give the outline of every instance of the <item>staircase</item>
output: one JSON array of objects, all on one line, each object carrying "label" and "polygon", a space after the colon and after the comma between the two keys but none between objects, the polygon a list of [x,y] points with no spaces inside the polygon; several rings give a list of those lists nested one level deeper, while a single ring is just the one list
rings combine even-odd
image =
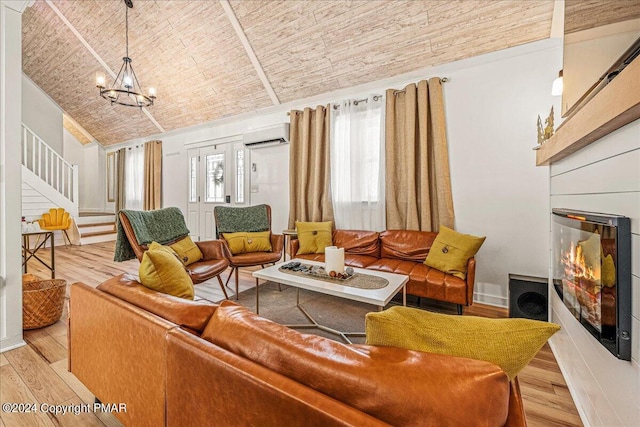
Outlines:
[{"label": "staircase", "polygon": [[89,244],[110,241],[114,241],[116,238],[115,214],[111,213],[97,213],[81,212],[76,222],[79,231],[80,239],[80,244]]},{"label": "staircase", "polygon": [[[29,222],[34,221],[51,208],[64,208],[73,218],[72,226],[68,233],[73,244],[80,244],[76,222],[78,215],[78,166],[71,164],[65,160],[23,123],[22,128],[21,155],[22,173],[22,214]],[[54,233],[56,246],[64,244],[61,232]]]}]

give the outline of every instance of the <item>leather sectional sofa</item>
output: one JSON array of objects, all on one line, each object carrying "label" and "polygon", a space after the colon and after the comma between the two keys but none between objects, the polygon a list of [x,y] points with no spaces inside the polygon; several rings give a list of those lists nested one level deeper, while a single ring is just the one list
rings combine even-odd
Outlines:
[{"label": "leather sectional sofa", "polygon": [[[333,230],[333,245],[345,249],[345,265],[407,275],[408,275],[407,294],[457,304],[458,313],[462,315],[462,307],[472,305],[474,291],[476,258],[470,258],[467,263],[466,280],[451,275],[425,265],[424,261],[438,233],[406,230],[389,230],[382,232],[343,230]],[[289,247],[292,257],[324,262],[324,254],[308,254],[296,255],[299,247],[298,239],[292,239]]]},{"label": "leather sectional sofa", "polygon": [[487,362],[387,347],[342,344],[320,337],[302,334],[259,317],[245,308],[228,301],[218,305],[203,301],[190,301],[155,292],[140,285],[134,276],[124,275],[105,281],[96,289],[81,283],[71,285],[69,328],[69,370],[103,403],[126,403],[126,411],[114,414],[127,426],[376,426],[445,425],[526,426],[517,380],[510,381],[499,367]]}]

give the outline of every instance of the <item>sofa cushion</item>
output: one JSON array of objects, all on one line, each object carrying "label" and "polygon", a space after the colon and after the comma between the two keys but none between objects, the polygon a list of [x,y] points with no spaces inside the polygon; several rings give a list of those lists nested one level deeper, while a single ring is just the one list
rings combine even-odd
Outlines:
[{"label": "sofa cushion", "polygon": [[300,247],[296,254],[324,253],[325,247],[332,246],[332,221],[322,222],[300,222],[296,221],[295,223]]},{"label": "sofa cushion", "polygon": [[257,363],[395,426],[424,425],[468,425],[503,426],[506,421],[509,398],[509,385],[507,377],[497,365],[481,361],[391,348],[367,346],[348,346],[319,336],[303,334],[260,317],[244,307],[225,301],[216,312],[202,334],[203,338],[227,350]]},{"label": "sofa cushion", "polygon": [[480,237],[459,233],[445,226],[441,226],[440,230],[424,263],[429,266],[453,275],[462,279],[466,279],[467,265],[468,260],[473,257],[483,244],[485,237]]},{"label": "sofa cushion", "polygon": [[407,230],[388,230],[380,233],[381,251],[381,258],[395,258],[409,261],[422,262],[424,261],[434,240],[435,240],[437,233],[421,231]]},{"label": "sofa cushion", "polygon": [[192,241],[191,237],[187,236],[186,237],[170,245],[169,245],[177,254],[182,261],[185,266],[195,263],[203,258],[203,254],[196,244]]},{"label": "sofa cushion", "polygon": [[333,233],[333,245],[345,249],[345,254],[361,255],[378,258],[380,255],[379,233],[374,231],[346,230],[335,230]]},{"label": "sofa cushion", "polygon": [[221,233],[227,243],[231,253],[235,255],[244,253],[263,252],[272,252],[271,235],[270,231],[263,231],[261,232],[247,232],[225,233]]},{"label": "sofa cushion", "polygon": [[436,313],[411,308],[396,306],[381,312],[368,313],[366,317],[366,344],[398,347],[421,351],[465,357],[494,363],[501,367],[511,380],[529,363],[552,335],[561,328],[556,324],[527,319],[493,319],[471,316],[459,316]]},{"label": "sofa cushion", "polygon": [[128,274],[123,274],[106,281],[97,286],[97,289],[150,312],[171,322],[197,332],[202,331],[218,306],[207,301],[192,301],[155,291],[143,286],[136,277]]},{"label": "sofa cushion", "polygon": [[188,299],[194,299],[194,293],[193,283],[182,262],[176,253],[170,247],[161,245],[153,241],[148,250],[144,252],[139,268],[139,275],[141,283],[145,286],[156,291]]}]

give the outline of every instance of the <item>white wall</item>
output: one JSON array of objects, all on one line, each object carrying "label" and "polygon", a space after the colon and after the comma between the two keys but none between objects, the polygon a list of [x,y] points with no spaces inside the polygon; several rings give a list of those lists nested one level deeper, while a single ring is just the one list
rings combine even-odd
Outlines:
[{"label": "white wall", "polygon": [[289,184],[289,145],[280,145],[272,147],[251,150],[248,168],[250,172],[250,200],[252,205],[265,204],[272,206],[272,229],[278,233],[288,228]]},{"label": "white wall", "polygon": [[21,187],[20,150],[21,127],[22,83],[21,60],[21,13],[25,6],[25,2],[17,2],[1,1],[0,6],[0,351],[5,351],[24,344],[22,332],[22,301],[20,212]]},{"label": "white wall", "polygon": [[547,238],[541,231],[548,229],[548,168],[535,167],[536,123],[538,114],[544,118],[555,103],[556,121],[559,117],[559,99],[550,96],[551,84],[562,65],[562,48],[559,40],[555,47],[458,70],[447,73],[452,80],[444,85],[453,196],[457,231],[488,237],[477,255],[476,286],[475,300],[501,306],[508,306],[508,273],[548,277]]},{"label": "white wall", "polygon": [[631,218],[632,249],[632,362],[618,360],[596,341],[571,315],[560,299],[552,292],[552,320],[562,325],[562,329],[552,340],[553,350],[581,413],[590,426],[636,426],[640,417],[640,289],[640,120],[636,120],[551,166],[551,207],[557,207],[623,215]]},{"label": "white wall", "polygon": [[[556,125],[560,122],[559,111],[560,99],[550,96],[551,85],[562,65],[562,48],[560,39],[550,39],[465,60],[294,102],[187,130],[169,132],[109,147],[109,151],[125,146],[153,139],[163,140],[163,206],[176,206],[187,212],[187,148],[228,141],[248,130],[288,121],[287,111],[374,93],[384,93],[385,89],[393,87],[401,88],[408,83],[432,76],[449,76],[450,82],[444,84],[456,226],[461,232],[488,236],[478,255],[477,284],[475,300],[506,307],[508,299],[508,273],[548,277],[547,236],[543,231],[548,229],[548,191],[549,181],[547,168],[535,167],[536,124],[537,116],[546,117],[553,104],[556,110]],[[288,150],[284,147],[252,151],[252,161],[258,166],[258,174],[251,174],[252,184],[259,184],[259,193],[251,193],[251,204],[268,202],[273,206],[274,230],[286,227],[288,215]],[[276,221],[284,220],[281,226]]]},{"label": "white wall", "polygon": [[28,127],[55,151],[62,156],[63,154],[63,111],[55,102],[32,81],[23,73],[22,80],[22,94],[23,98],[22,109],[22,122]]},{"label": "white wall", "polygon": [[104,212],[106,208],[106,153],[105,148],[95,142],[84,145],[82,152],[83,158],[79,160],[79,210],[82,212]]}]

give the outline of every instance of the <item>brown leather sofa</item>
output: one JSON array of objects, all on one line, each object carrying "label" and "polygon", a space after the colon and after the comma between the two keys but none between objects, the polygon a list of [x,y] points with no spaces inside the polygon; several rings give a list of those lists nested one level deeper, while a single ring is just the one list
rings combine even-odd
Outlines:
[{"label": "brown leather sofa", "polygon": [[241,306],[225,300],[220,306],[206,302],[185,300],[152,291],[140,285],[134,276],[124,275],[105,281],[96,289],[81,283],[71,285],[69,328],[69,369],[103,403],[126,403],[126,411],[113,414],[127,426],[377,426],[446,425],[526,426],[517,379],[510,383],[500,367],[487,362],[387,347],[342,344],[320,337],[302,334],[259,317]]},{"label": "brown leather sofa", "polygon": [[[462,307],[472,305],[476,263],[475,258],[468,259],[466,281],[425,265],[424,261],[437,235],[437,232],[429,232],[406,230],[389,230],[381,232],[346,230],[333,230],[333,245],[345,249],[345,264],[352,267],[363,268],[408,275],[407,294],[453,303],[457,305],[458,313],[462,315]],[[291,239],[290,248],[291,257],[324,262],[324,254],[310,254],[296,255],[299,247],[298,239]]]}]

